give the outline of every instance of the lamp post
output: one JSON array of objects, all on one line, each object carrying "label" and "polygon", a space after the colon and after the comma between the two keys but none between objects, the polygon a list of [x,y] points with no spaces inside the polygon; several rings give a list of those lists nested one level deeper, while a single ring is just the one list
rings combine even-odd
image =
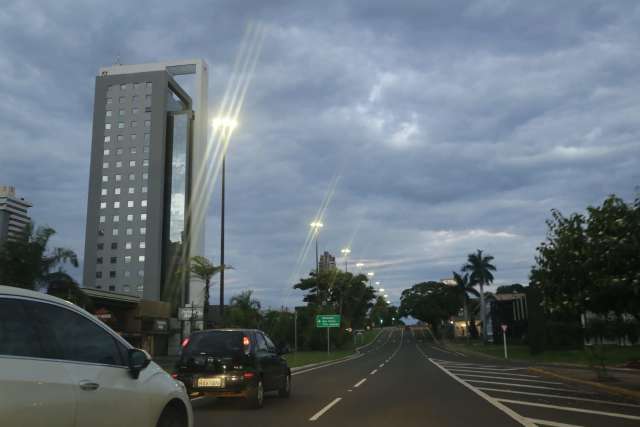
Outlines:
[{"label": "lamp post", "polygon": [[319,267],[318,246],[318,238],[320,229],[324,226],[322,222],[320,221],[315,221],[309,224],[312,229],[315,236],[315,245],[316,267],[316,277],[319,273]]},{"label": "lamp post", "polygon": [[350,248],[343,248],[342,250],[341,248],[341,253],[342,253],[345,259],[345,272],[348,272],[348,256],[351,252]]},{"label": "lamp post", "polygon": [[224,146],[222,152],[221,188],[221,223],[220,246],[220,300],[219,305],[220,321],[223,322],[224,314],[224,281],[225,265],[224,256],[225,234],[225,191],[226,159],[226,151],[231,134],[238,124],[236,120],[230,117],[217,117],[213,119],[212,124],[215,132],[219,130]]},{"label": "lamp post", "polygon": [[369,279],[369,286],[373,285],[372,284],[372,280],[375,274],[374,272],[367,272],[367,275]]}]

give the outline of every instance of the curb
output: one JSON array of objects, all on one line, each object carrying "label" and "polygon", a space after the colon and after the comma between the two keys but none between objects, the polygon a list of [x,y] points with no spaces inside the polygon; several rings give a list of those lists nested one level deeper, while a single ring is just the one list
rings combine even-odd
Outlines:
[{"label": "curb", "polygon": [[357,353],[361,352],[361,350],[366,348],[374,344],[378,339],[383,331],[382,328],[370,343],[369,341],[369,343],[355,348],[355,352]]},{"label": "curb", "polygon": [[528,368],[529,372],[567,381],[590,386],[599,389],[608,393],[633,399],[636,401],[640,401],[640,391],[631,390],[620,387],[612,386],[592,381],[575,378],[568,376],[555,373],[539,368]]}]

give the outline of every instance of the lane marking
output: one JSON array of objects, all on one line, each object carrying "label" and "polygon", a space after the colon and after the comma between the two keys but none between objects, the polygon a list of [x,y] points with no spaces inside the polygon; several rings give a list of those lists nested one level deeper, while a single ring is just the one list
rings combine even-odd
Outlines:
[{"label": "lane marking", "polygon": [[332,407],[336,404],[342,400],[342,398],[338,397],[331,402],[315,414],[308,420],[311,421],[315,421],[318,419]]},{"label": "lane marking", "polygon": [[515,387],[523,387],[541,389],[555,390],[560,391],[571,392],[571,389],[566,389],[551,387],[541,386],[522,384],[506,383],[490,381],[478,380],[465,380],[466,382],[483,383],[498,385],[503,385]]},{"label": "lane marking", "polygon": [[487,373],[497,375],[508,375],[513,377],[534,378],[540,378],[539,376],[531,375],[520,374],[510,373],[505,373],[503,374],[499,372],[489,372],[484,370],[466,369],[452,368],[447,369],[452,372],[462,372],[483,373]]},{"label": "lane marking", "polygon": [[365,356],[368,353],[361,353],[357,355],[354,355],[354,357],[349,357],[345,359],[329,363],[319,366],[313,367],[306,369],[300,371],[292,372],[292,376],[298,375],[313,371],[327,367],[355,360]]},{"label": "lane marking", "polygon": [[379,366],[379,368],[380,368],[384,367],[385,363],[381,363]]},{"label": "lane marking", "polygon": [[366,382],[367,378],[365,378],[356,383],[356,384],[352,387],[357,388],[365,382]]},{"label": "lane marking", "polygon": [[375,369],[369,373],[371,374],[369,375],[374,375],[377,371],[377,369]]},{"label": "lane marking", "polygon": [[571,412],[575,412],[599,415],[628,419],[633,420],[640,420],[640,416],[608,412],[586,409],[571,407],[561,406],[546,404],[523,401],[514,400],[508,399],[496,399],[501,402],[521,405],[538,407],[552,409],[562,410]]},{"label": "lane marking", "polygon": [[[525,427],[536,427],[535,424],[528,420],[497,400],[480,390],[464,381],[461,380],[431,359],[428,360],[443,372],[468,389],[472,391],[495,407],[500,410]],[[422,351],[418,346],[418,350]]]},{"label": "lane marking", "polygon": [[544,381],[540,380],[536,380],[520,378],[512,378],[497,376],[480,375],[474,374],[469,374],[464,373],[460,374],[456,374],[460,377],[472,377],[485,378],[505,380],[528,382],[547,384],[551,384],[560,385],[564,383],[558,382]]},{"label": "lane marking", "polygon": [[352,389],[348,389],[348,392],[352,392]]},{"label": "lane marking", "polygon": [[[502,392],[507,393],[524,395],[559,399],[563,399],[596,403],[619,406],[635,408],[640,408],[640,405],[605,400],[586,398],[571,396],[560,395],[540,393],[521,391],[504,389],[492,388],[479,387],[479,389],[486,391]],[[587,394],[592,394],[590,393],[584,393]]]},{"label": "lane marking", "polygon": [[553,427],[583,427],[583,426],[558,422],[547,420],[529,418],[527,419],[537,425],[543,425]]}]

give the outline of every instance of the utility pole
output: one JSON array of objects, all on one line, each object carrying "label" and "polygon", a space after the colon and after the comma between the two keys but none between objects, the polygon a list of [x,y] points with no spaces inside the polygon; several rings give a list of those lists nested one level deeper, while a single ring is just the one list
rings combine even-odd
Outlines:
[{"label": "utility pole", "polygon": [[221,193],[221,230],[220,253],[220,300],[219,304],[220,322],[224,323],[224,284],[225,262],[224,258],[225,236],[225,182],[226,150],[224,150],[222,162]]}]

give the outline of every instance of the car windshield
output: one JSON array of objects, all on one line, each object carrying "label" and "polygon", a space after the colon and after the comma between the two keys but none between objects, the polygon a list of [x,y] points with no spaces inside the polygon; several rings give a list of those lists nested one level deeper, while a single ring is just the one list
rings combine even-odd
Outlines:
[{"label": "car windshield", "polygon": [[244,334],[240,332],[215,331],[215,332],[198,333],[191,336],[189,341],[182,354],[182,358],[191,357],[197,355],[204,354],[219,357],[233,357],[241,354],[243,348],[242,341]]}]

